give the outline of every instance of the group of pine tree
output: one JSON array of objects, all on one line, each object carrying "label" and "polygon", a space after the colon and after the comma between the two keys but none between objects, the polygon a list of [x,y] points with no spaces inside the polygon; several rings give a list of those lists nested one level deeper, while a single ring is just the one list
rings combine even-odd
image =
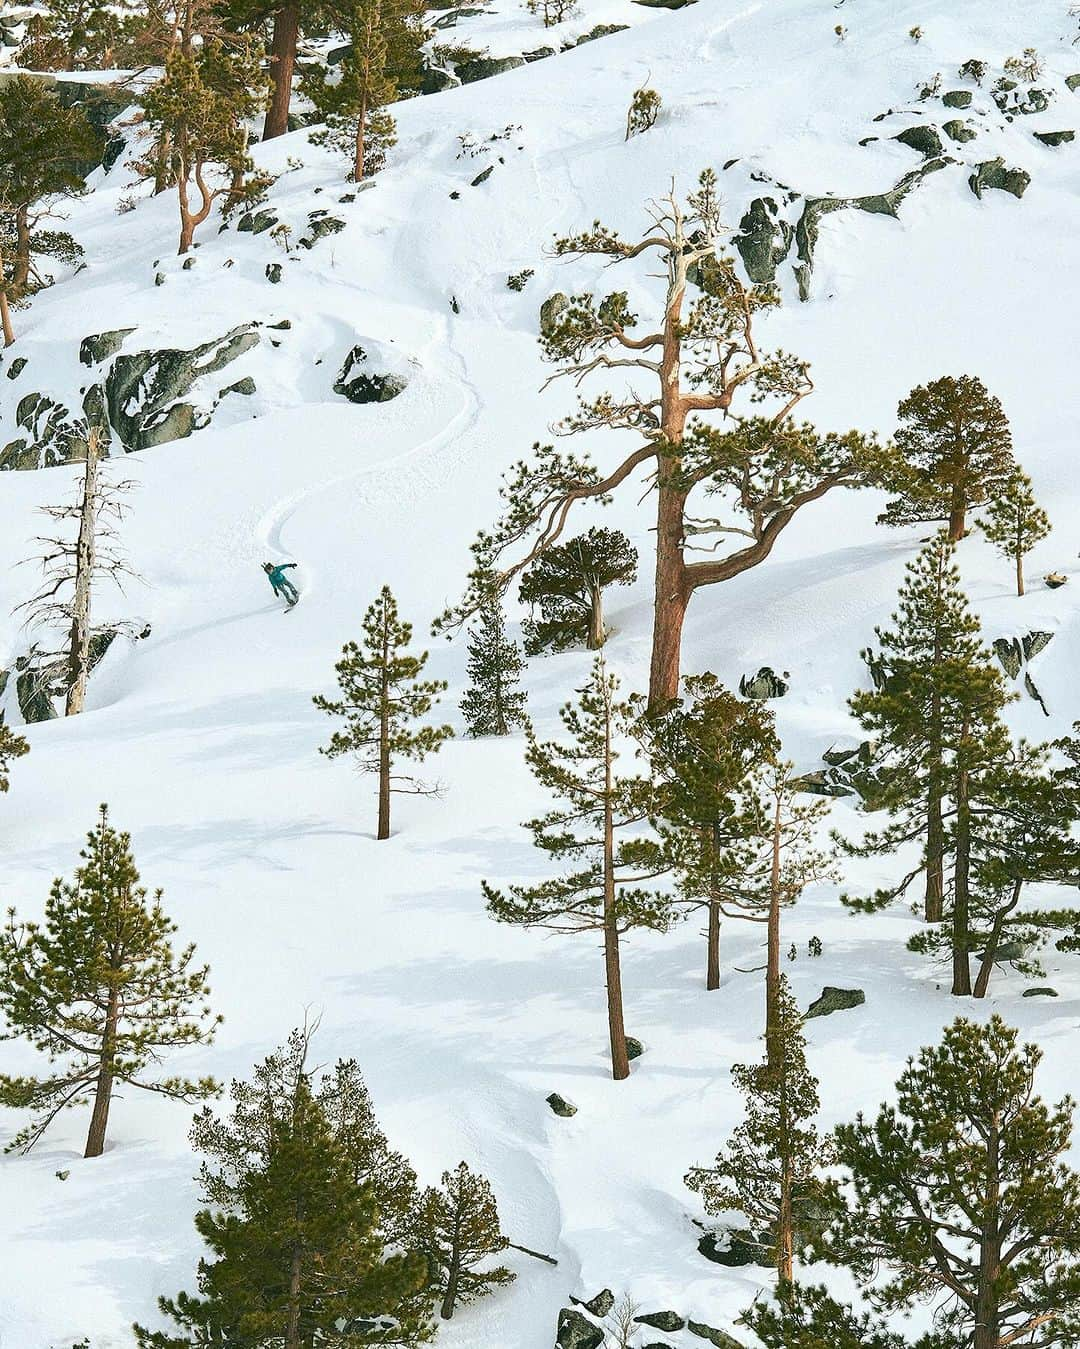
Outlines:
[{"label": "group of pine tree", "polygon": [[[29,17],[16,62],[28,71],[116,70],[136,109],[134,130],[143,139],[138,168],[156,193],[175,193],[179,218],[179,253],[191,250],[198,229],[217,206],[225,217],[262,197],[272,180],[256,170],[249,152],[260,116],[263,141],[289,131],[294,89],[299,88],[319,129],[312,139],[343,152],[355,181],[379,170],[396,134],[389,104],[420,90],[423,45],[429,37],[423,0],[178,0],[163,5],[131,0],[112,6],[89,5],[80,0],[60,0]],[[89,168],[101,161],[105,138],[80,106],[66,107],[51,85],[27,73],[0,85],[0,318],[5,346],[16,341],[12,312],[49,281],[49,259],[72,263],[82,252],[69,232],[52,227],[66,198],[84,192]],[[343,37],[342,58],[331,74],[322,61],[297,59],[306,38]]]}]

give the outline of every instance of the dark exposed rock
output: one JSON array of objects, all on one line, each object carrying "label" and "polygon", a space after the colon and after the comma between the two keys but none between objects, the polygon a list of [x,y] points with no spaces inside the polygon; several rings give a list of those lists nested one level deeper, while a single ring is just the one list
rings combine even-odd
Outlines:
[{"label": "dark exposed rock", "polygon": [[954,109],[966,109],[971,106],[973,94],[968,90],[953,90],[945,93],[941,98],[944,106]]},{"label": "dark exposed rock", "polygon": [[7,377],[10,381],[16,379],[26,367],[29,358],[23,357],[16,357],[12,361],[7,373]]},{"label": "dark exposed rock", "polygon": [[1010,115],[1028,115],[1040,113],[1047,110],[1053,95],[1052,91],[1033,88],[1021,91],[1014,87],[1010,89],[1001,89],[994,91],[993,98],[1000,112]]},{"label": "dark exposed rock", "polygon": [[201,345],[190,351],[175,349],[145,351],[116,357],[106,377],[105,390],[110,422],[126,451],[140,450],[185,437],[208,421],[207,417],[190,404],[179,401],[200,377],[219,371],[259,342],[259,336],[252,324],[238,326],[220,338]]},{"label": "dark exposed rock", "polygon": [[1018,639],[1000,637],[993,640],[992,648],[1006,674],[1012,679],[1018,679],[1023,661],[1022,649]]},{"label": "dark exposed rock", "polygon": [[598,24],[592,29],[577,38],[570,46],[577,47],[600,38],[614,34],[628,29],[629,25],[607,23],[609,24]]},{"label": "dark exposed rock", "polygon": [[278,218],[272,210],[264,209],[257,211],[250,211],[241,216],[237,224],[238,231],[258,234],[267,231],[279,223]]},{"label": "dark exposed rock", "polygon": [[541,335],[548,336],[554,331],[564,312],[570,305],[570,298],[562,292],[556,292],[541,304],[539,315],[539,326]]},{"label": "dark exposed rock", "polygon": [[596,1326],[581,1313],[571,1308],[562,1308],[559,1313],[556,1343],[559,1349],[601,1349],[605,1338],[603,1330]]},{"label": "dark exposed rock", "polygon": [[642,1056],[645,1051],[641,1041],[632,1036],[626,1036],[626,1046],[628,1059],[632,1061]]},{"label": "dark exposed rock", "polygon": [[1030,184],[1030,174],[1019,168],[1007,168],[1003,158],[998,158],[978,164],[975,171],[968,180],[972,192],[981,199],[984,190],[993,189],[1008,192],[1020,199]]},{"label": "dark exposed rock", "polygon": [[902,131],[892,138],[923,155],[927,159],[943,155],[943,146],[941,140],[935,129],[929,126],[913,126]]},{"label": "dark exposed rock", "polygon": [[155,286],[159,287],[164,285],[166,281],[165,273],[159,271],[155,273],[154,282]]},{"label": "dark exposed rock", "polygon": [[428,67],[424,72],[421,84],[421,93],[427,95],[439,93],[451,88],[460,87],[462,82],[457,75],[448,70],[436,67]]},{"label": "dark exposed rock", "polygon": [[866,999],[864,991],[860,989],[843,989],[830,986],[825,986],[821,995],[810,1006],[805,1014],[805,1020],[829,1015],[838,1011],[851,1009],[864,1004]]},{"label": "dark exposed rock", "polygon": [[467,6],[448,10],[432,23],[432,27],[437,30],[454,28],[461,19],[484,15],[486,11],[482,8]]},{"label": "dark exposed rock", "polygon": [[556,54],[555,48],[546,46],[529,51],[522,52],[523,59],[528,63],[548,58]]},{"label": "dark exposed rock", "polygon": [[370,373],[363,369],[369,360],[367,354],[361,346],[357,345],[351,349],[333,386],[334,392],[348,398],[350,402],[359,404],[388,401],[398,396],[406,386],[406,381],[396,374]]},{"label": "dark exposed rock", "polygon": [[16,662],[16,669],[23,666],[16,679],[16,697],[25,723],[32,724],[56,718],[58,714],[50,687],[51,670],[24,661]]},{"label": "dark exposed rock", "polygon": [[556,1115],[563,1118],[570,1118],[576,1114],[578,1108],[557,1093],[552,1093],[546,1098],[546,1102]]},{"label": "dark exposed rock", "polygon": [[1035,139],[1049,147],[1057,147],[1073,141],[1076,133],[1072,130],[1063,130],[1054,132],[1034,132]]},{"label": "dark exposed rock", "polygon": [[698,1242],[698,1252],[712,1262],[730,1268],[739,1268],[754,1264],[766,1267],[772,1263],[767,1242],[762,1242],[749,1229],[735,1229],[726,1231],[705,1233]]},{"label": "dark exposed rock", "polygon": [[1080,89],[1080,73],[1076,73],[1065,77],[1065,84],[1070,91],[1074,92]]},{"label": "dark exposed rock", "polygon": [[16,423],[28,436],[13,440],[0,449],[0,470],[26,470],[52,466],[85,457],[87,446],[86,424],[74,418],[66,406],[39,392],[32,392],[21,398],[16,408]]},{"label": "dark exposed rock", "polygon": [[273,284],[277,284],[281,282],[282,278],[282,264],[277,262],[267,264],[265,271],[265,277]]},{"label": "dark exposed rock", "polygon": [[763,666],[754,676],[745,675],[741,677],[739,687],[740,694],[750,700],[765,700],[786,695],[789,687],[787,679],[779,676],[771,667]]},{"label": "dark exposed rock", "polygon": [[1054,633],[1042,630],[1035,630],[1028,633],[1021,639],[1023,652],[1025,660],[1030,660],[1047,647],[1053,638]]},{"label": "dark exposed rock", "polygon": [[592,1298],[587,1300],[577,1298],[572,1295],[570,1299],[575,1305],[582,1306],[594,1316],[598,1318],[602,1318],[608,1315],[614,1306],[615,1300],[613,1292],[609,1288],[605,1288]]},{"label": "dark exposed rock", "polygon": [[696,0],[633,0],[634,3],[647,7],[654,8],[663,8],[671,10],[678,10],[690,4],[696,3]]},{"label": "dark exposed rock", "polygon": [[755,198],[740,221],[739,232],[733,239],[742,259],[748,277],[753,284],[772,284],[775,280],[777,267],[787,257],[795,231],[789,222],[779,217],[779,207],[772,197]]},{"label": "dark exposed rock", "polygon": [[883,193],[851,198],[807,197],[795,231],[798,257],[802,266],[795,269],[801,299],[808,300],[820,221],[824,216],[838,210],[851,209],[897,217],[901,202],[929,175],[957,162],[946,156],[926,160],[917,168],[902,177],[893,188]]},{"label": "dark exposed rock", "polygon": [[687,1329],[693,1334],[708,1341],[718,1349],[743,1349],[738,1341],[725,1332],[706,1324],[688,1320]]},{"label": "dark exposed rock", "polygon": [[494,164],[490,164],[471,181],[470,186],[477,187],[489,179],[493,172],[494,168]]},{"label": "dark exposed rock", "polygon": [[1055,998],[1059,996],[1058,992],[1051,987],[1033,987],[1024,990],[1022,996],[1026,998],[1037,997],[1048,997]]},{"label": "dark exposed rock", "polygon": [[679,1332],[687,1325],[685,1319],[673,1310],[662,1310],[655,1312],[642,1314],[634,1317],[635,1323],[644,1325],[667,1332]]},{"label": "dark exposed rock", "polygon": [[80,345],[79,358],[81,363],[88,366],[101,362],[115,355],[120,349],[125,338],[135,331],[135,328],[122,328],[84,337]]},{"label": "dark exposed rock", "polygon": [[943,130],[952,140],[958,143],[966,143],[976,138],[978,132],[960,119],[953,119],[943,123]]},{"label": "dark exposed rock", "polygon": [[456,67],[456,73],[461,82],[468,84],[493,77],[525,65],[523,56],[514,55],[500,58],[481,57],[466,61]]},{"label": "dark exposed rock", "polygon": [[256,381],[250,376],[246,376],[219,391],[219,397],[223,398],[230,394],[249,396],[256,393]]},{"label": "dark exposed rock", "polygon": [[310,250],[319,239],[333,235],[345,229],[345,222],[324,212],[318,212],[309,215],[309,234],[299,240],[299,245],[304,248]]}]

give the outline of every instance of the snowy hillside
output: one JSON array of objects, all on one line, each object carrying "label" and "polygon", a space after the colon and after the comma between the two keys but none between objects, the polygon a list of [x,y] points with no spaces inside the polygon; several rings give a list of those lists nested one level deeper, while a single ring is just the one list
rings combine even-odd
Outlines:
[{"label": "snowy hillside", "polygon": [[[0,900],[38,916],[54,876],[68,876],[101,801],[131,836],[142,876],[210,967],[214,1007],[226,1018],[214,1045],[171,1054],[165,1071],[242,1078],[308,1014],[320,1015],[317,1060],[357,1057],[386,1132],[428,1185],[463,1158],[490,1178],[510,1241],[557,1256],[557,1267],[508,1252],[517,1279],[440,1328],[444,1349],[551,1349],[559,1309],[604,1287],[730,1332],[770,1272],[708,1263],[697,1251],[701,1203],[682,1183],[688,1166],[711,1159],[741,1115],[730,1066],[758,1057],[764,1005],[758,928],[724,925],[722,989],[705,993],[699,916],[664,935],[630,934],[623,949],[627,1029],[646,1046],[627,1083],[610,1080],[599,942],[493,923],[479,886],[540,877],[544,864],[521,824],[550,805],[523,763],[523,735],[471,741],[461,731],[465,640],[427,639],[430,621],[461,594],[473,536],[496,517],[500,476],[574,406],[569,381],[551,385],[536,339],[539,307],[552,293],[628,288],[633,309],[656,312],[648,268],[554,259],[550,241],[601,219],[634,240],[646,227],[645,203],[715,167],[732,235],[755,198],[770,196],[793,228],[808,197],[862,198],[889,192],[928,157],[893,137],[913,125],[937,128],[947,163],[922,175],[891,215],[853,207],[822,213],[801,300],[797,240],[776,267],[785,305],[763,321],[764,341],[809,359],[816,390],[802,410],[823,430],[894,432],[897,402],[914,386],[945,374],[977,374],[1004,403],[1021,460],[1055,529],[1028,559],[1029,594],[1016,598],[1008,565],[977,535],[964,543],[959,564],[988,639],[1045,630],[1054,638],[1031,666],[1050,716],[1025,694],[1007,710],[1010,727],[1037,740],[1066,734],[1079,715],[1080,613],[1076,239],[1080,233],[1080,142],[1046,145],[1033,134],[1080,128],[1080,53],[1064,0],[990,4],[977,0],[703,0],[677,11],[587,0],[569,40],[603,23],[630,27],[488,79],[396,105],[398,143],[369,186],[347,184],[342,159],[298,131],[252,149],[258,166],[277,177],[263,206],[295,241],[207,221],[189,264],[175,255],[176,199],[134,179],[135,141],[65,210],[86,262],[15,314],[19,338],[0,362],[0,449],[38,434],[16,420],[30,392],[75,410],[118,352],[191,350],[244,328],[258,339],[194,386],[200,430],[126,455],[119,469],[134,483],[122,536],[136,577],[101,606],[148,636],[116,639],[90,682],[86,714],[25,727],[11,679],[2,706],[31,744],[0,804]],[[83,1161],[84,1111],[65,1113],[31,1154],[0,1159],[0,1344],[5,1349],[120,1349],[136,1320],[156,1325],[155,1297],[189,1286],[201,1246],[190,1220],[199,1203],[188,1107],[138,1091],[114,1101],[107,1154]],[[684,670],[713,671],[731,688],[764,665],[790,672],[790,692],[771,703],[787,756],[809,773],[829,747],[861,738],[845,700],[866,676],[859,654],[893,610],[898,586],[927,529],[881,529],[879,492],[835,492],[802,512],[764,565],[694,597],[684,639]],[[910,1056],[960,1013],[984,1019],[996,1010],[1045,1050],[1039,1090],[1051,1100],[1076,1087],[1080,956],[1044,954],[1056,1000],[1022,997],[1031,980],[1003,966],[985,1002],[958,1007],[943,969],[904,948],[916,921],[902,904],[872,918],[849,915],[837,894],[888,880],[885,861],[846,863],[843,884],[815,885],[784,918],[785,971],[803,1008],[827,985],[865,989],[865,1006],[807,1024],[810,1066],[821,1082],[823,1127],[876,1110]],[[447,691],[438,710],[460,732],[427,767],[440,797],[397,797],[393,838],[375,842],[373,780],[318,754],[331,729],[311,695],[333,691],[333,665],[383,583],[391,586]],[[38,510],[75,492],[76,464],[0,477],[0,669],[27,649],[19,605],[33,589]],[[650,661],[652,506],[634,493],[576,520],[622,527],[642,552],[638,582],[609,592],[607,660],[627,691],[645,689]],[[1044,56],[1048,109],[1005,117],[984,87],[955,78],[965,59],[1001,64],[1028,46]],[[588,652],[534,657],[524,677],[539,734],[558,735],[558,709],[587,678]],[[552,33],[508,0],[453,34],[500,56],[551,43]],[[356,345],[367,370],[405,383],[389,401],[355,404],[332,389]],[[265,560],[297,562],[302,603],[285,617],[258,569]],[[627,103],[645,81],[664,97],[656,126],[624,142]],[[999,159],[1031,176],[1023,195],[968,186],[977,166]],[[79,361],[84,337],[131,328],[106,359]],[[36,1056],[17,1039],[0,1050],[3,1072],[29,1071]],[[862,829],[847,799],[836,801],[831,826]],[[940,133],[950,117],[976,129],[970,141]],[[563,1120],[544,1101],[554,1091],[578,1107]],[[949,89],[972,90],[970,108],[942,107]],[[1071,582],[1051,591],[1040,578],[1055,569]],[[2,1142],[23,1121],[3,1111]],[[940,94],[918,98],[938,71]],[[520,292],[506,278],[533,269]]]}]

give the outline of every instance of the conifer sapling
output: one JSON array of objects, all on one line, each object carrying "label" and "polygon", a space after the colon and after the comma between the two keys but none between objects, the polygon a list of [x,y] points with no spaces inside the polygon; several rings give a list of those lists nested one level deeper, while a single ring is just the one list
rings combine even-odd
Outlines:
[{"label": "conifer sapling", "polygon": [[478,620],[469,633],[466,668],[471,684],[459,704],[471,736],[477,737],[487,735],[506,736],[514,725],[524,725],[526,693],[517,687],[525,663],[515,641],[507,637],[502,607],[498,599],[494,598],[479,611]]},{"label": "conifer sapling", "polygon": [[144,1078],[145,1068],[158,1062],[164,1050],[211,1042],[219,1020],[208,1008],[207,967],[193,967],[194,945],[175,952],[171,941],[177,929],[163,911],[160,890],[149,903],[136,870],[128,835],[112,829],[105,805],[71,883],[56,880],[46,904],[44,923],[17,923],[13,909],[0,939],[0,1007],[8,1024],[4,1039],[25,1038],[49,1059],[52,1070],[46,1077],[0,1075],[0,1103],[34,1112],[32,1121],[16,1135],[8,1149],[29,1150],[61,1110],[90,1102],[94,1103],[84,1156],[96,1157],[104,1150],[110,1105],[116,1085],[123,1084],[188,1102],[216,1094],[218,1085],[210,1078]]},{"label": "conifer sapling", "polygon": [[362,642],[348,642],[335,668],[342,696],[336,700],[317,695],[312,699],[318,708],[345,721],[344,729],[335,731],[321,753],[331,758],[346,754],[355,755],[361,772],[378,774],[378,840],[390,836],[390,797],[393,792],[430,794],[438,789],[393,772],[395,761],[404,758],[420,761],[439,750],[445,740],[453,736],[452,726],[412,725],[429,712],[447,686],[446,681],[420,679],[429,653],[410,654],[405,650],[412,637],[412,626],[399,618],[397,603],[386,585],[364,615]]},{"label": "conifer sapling", "polygon": [[1035,546],[1049,535],[1051,528],[1049,518],[1036,502],[1030,478],[1022,472],[1017,472],[1002,491],[991,499],[979,524],[987,538],[997,549],[999,553],[1014,564],[1018,597],[1025,594],[1023,565],[1025,557]]},{"label": "conifer sapling", "polygon": [[463,1160],[454,1170],[443,1173],[440,1187],[425,1189],[417,1210],[415,1240],[419,1249],[428,1259],[441,1300],[440,1314],[443,1320],[450,1320],[457,1305],[471,1302],[514,1280],[514,1273],[502,1266],[490,1266],[491,1257],[504,1251],[508,1244],[501,1231],[496,1203],[489,1183],[483,1176],[473,1173]]}]

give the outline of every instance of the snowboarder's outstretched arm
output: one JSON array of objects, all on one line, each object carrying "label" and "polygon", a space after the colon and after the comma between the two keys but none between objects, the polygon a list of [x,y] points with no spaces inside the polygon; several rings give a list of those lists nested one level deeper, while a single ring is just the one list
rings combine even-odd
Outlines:
[{"label": "snowboarder's outstretched arm", "polygon": [[278,570],[294,569],[299,565],[291,562],[289,563],[279,564]]}]

